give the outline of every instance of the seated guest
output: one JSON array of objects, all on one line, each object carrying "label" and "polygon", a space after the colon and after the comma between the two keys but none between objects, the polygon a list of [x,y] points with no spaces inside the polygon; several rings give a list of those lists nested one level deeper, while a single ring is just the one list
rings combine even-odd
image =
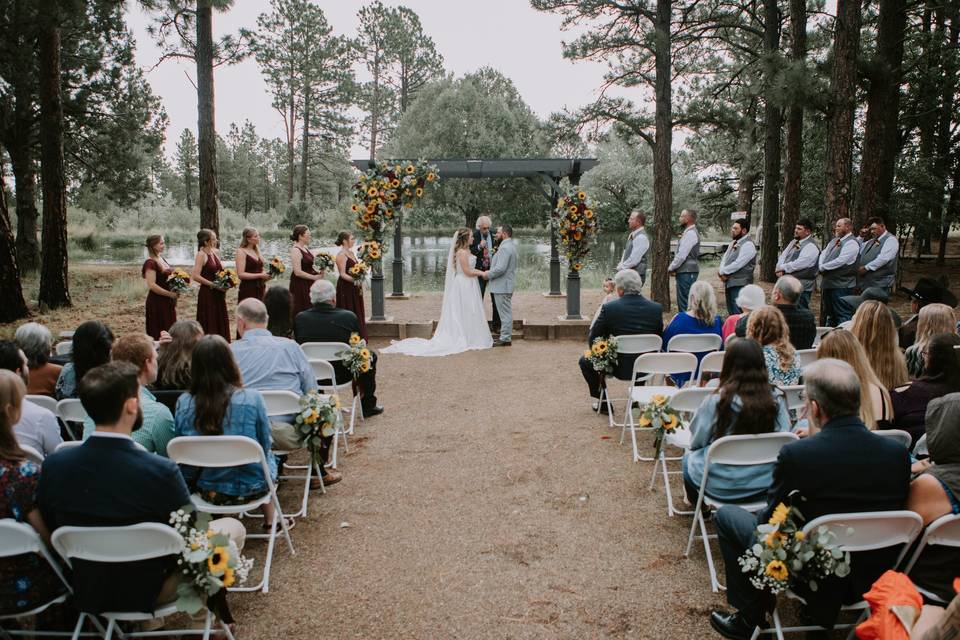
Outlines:
[{"label": "seated guest", "polygon": [[932,278],[922,277],[917,282],[913,289],[903,287],[899,290],[911,298],[911,311],[913,315],[899,328],[899,346],[904,349],[914,344],[919,320],[918,315],[920,310],[927,305],[937,303],[945,304],[951,308],[956,308],[958,301],[956,297],[947,287],[945,283]]},{"label": "seated guest", "polygon": [[71,361],[64,365],[56,382],[55,395],[57,399],[76,398],[78,385],[87,371],[110,361],[110,354],[114,338],[112,331],[103,323],[97,320],[92,320],[83,323],[75,330],[72,340]]},{"label": "seated guest", "polygon": [[[738,337],[745,337],[746,333],[746,321],[750,312],[766,304],[765,293],[760,286],[754,284],[750,284],[743,287],[738,294],[736,302],[737,306],[741,308],[742,312],[729,315],[722,325],[721,336],[725,342],[730,335],[734,334]],[[741,327],[738,334],[737,327]]]},{"label": "seated guest", "polygon": [[924,374],[923,355],[933,337],[940,334],[957,333],[957,322],[953,311],[949,306],[939,303],[935,303],[923,307],[918,314],[916,336],[914,344],[906,348],[905,357],[909,376],[913,379],[921,378]]},{"label": "seated guest", "polygon": [[[960,393],[952,393],[931,401],[928,406],[926,424],[927,444],[930,455],[928,467],[911,482],[907,507],[922,516],[925,526],[945,515],[960,513]],[[911,572],[910,577],[917,585],[935,594],[942,600],[949,602],[954,594],[952,583],[957,576],[957,569],[960,565],[960,549],[932,545],[923,552]]]},{"label": "seated guest", "polygon": [[35,322],[30,322],[22,325],[15,332],[15,342],[26,355],[30,371],[30,381],[27,388],[27,393],[31,395],[43,395],[54,397],[56,384],[63,366],[49,362],[53,341],[52,334],[46,326]]},{"label": "seated guest", "polygon": [[282,286],[273,286],[268,288],[263,300],[266,307],[269,319],[267,329],[273,336],[288,338],[293,338],[292,315],[292,298],[288,287]]},{"label": "seated guest", "polygon": [[[140,419],[138,370],[129,362],[112,362],[92,369],[80,381],[79,396],[85,410],[96,423],[96,432],[80,446],[65,449],[50,456],[44,463],[37,492],[40,511],[51,532],[62,526],[111,527],[150,522],[169,524],[170,513],[190,503],[190,496],[177,465],[170,461],[135,447],[130,435]],[[173,598],[161,598],[162,591],[173,593],[169,586],[177,580],[175,555],[164,558],[118,564],[108,564],[77,560],[73,562],[72,583],[78,608],[87,612],[126,611],[149,612]],[[215,528],[229,534],[241,546],[242,525],[232,519],[211,523]]]},{"label": "seated guest", "polygon": [[[316,379],[310,364],[300,347],[291,339],[273,336],[266,328],[269,320],[265,304],[254,297],[242,301],[237,308],[236,326],[240,339],[230,344],[245,388],[260,390],[287,390],[302,396],[317,389]],[[291,450],[302,448],[294,427],[295,415],[277,417],[271,426],[273,439],[278,450]],[[325,484],[333,484],[341,479],[340,472],[329,470],[320,465]],[[321,461],[326,462],[328,449],[333,436],[325,438],[320,453]]]},{"label": "seated guest", "polygon": [[[23,401],[19,420],[13,424],[13,432],[19,445],[31,447],[45,457],[53,452],[62,441],[58,419],[52,412],[29,401]],[[29,380],[32,373],[29,369],[26,356],[14,343],[0,339],[0,369],[14,372],[29,388]]]},{"label": "seated guest", "polygon": [[190,375],[193,350],[204,334],[201,325],[196,320],[181,320],[174,323],[169,330],[170,340],[161,345],[158,360],[158,373],[154,388],[158,390],[185,390],[189,388],[191,380]]},{"label": "seated guest", "polygon": [[[127,362],[137,367],[140,387],[140,403],[141,417],[139,427],[132,432],[132,439],[150,452],[167,457],[167,443],[175,436],[175,425],[173,416],[169,408],[157,400],[147,387],[156,380],[158,367],[157,354],[153,339],[145,334],[129,334],[118,339],[114,344],[112,351],[112,360]],[[83,440],[94,434],[95,425],[91,417],[84,421]]]},{"label": "seated guest", "polygon": [[[663,333],[663,348],[665,352],[669,347],[670,339],[677,335],[686,334],[710,334],[721,335],[722,323],[721,319],[717,312],[717,302],[714,289],[708,282],[700,280],[694,283],[690,288],[687,311],[676,314]],[[682,387],[690,378],[689,374],[672,374],[671,377],[678,387]],[[695,354],[699,363],[707,352],[703,352]]]},{"label": "seated guest", "polygon": [[[602,337],[641,334],[650,334],[661,335],[663,331],[662,308],[660,304],[647,299],[641,293],[642,281],[636,270],[622,270],[615,275],[614,282],[618,298],[604,304],[590,329],[588,337],[588,345],[592,345],[595,339]],[[588,386],[590,396],[599,402],[601,387],[601,376],[589,363],[585,357],[580,357],[579,364],[582,374]],[[631,380],[636,354],[624,354],[619,357],[614,377],[621,380]],[[598,409],[605,414],[609,412],[605,403]],[[594,409],[599,408],[595,402]]]},{"label": "seated guest", "polygon": [[[243,388],[240,373],[228,343],[219,335],[209,335],[201,339],[194,350],[190,390],[178,399],[175,418],[177,436],[215,436],[222,435],[245,436],[259,443],[265,453],[271,475],[275,479],[277,475],[277,460],[271,453],[272,446],[270,424],[263,398],[258,391]],[[270,491],[260,463],[251,463],[236,467],[218,468],[197,468],[184,465],[181,469],[188,485],[198,490],[203,499],[217,505],[243,504],[264,496]],[[264,525],[268,530],[276,515],[273,503],[268,501],[262,508],[266,521]]]},{"label": "seated guest", "polygon": [[[728,602],[737,610],[731,614],[712,612],[710,621],[714,629],[724,637],[738,640],[750,637],[755,627],[764,625],[768,596],[751,585],[748,574],[742,572],[737,560],[754,543],[757,524],[768,522],[779,503],[791,504],[791,492],[799,492],[793,501],[808,522],[823,515],[853,512],[896,510],[905,508],[910,472],[910,456],[902,444],[869,432],[858,417],[861,388],[854,369],[842,361],[827,359],[814,362],[805,369],[806,410],[809,417],[811,436],[786,445],[781,449],[775,468],[767,506],[761,513],[754,515],[737,506],[724,506],[716,513],[715,520],[725,567]],[[805,614],[814,624],[830,627],[835,621],[842,604],[859,600],[881,573],[892,565],[899,549],[854,554],[848,577],[820,580],[816,592],[798,587],[797,592],[806,600]]]},{"label": "seated guest", "polygon": [[789,340],[795,349],[807,349],[812,348],[816,335],[816,321],[811,311],[807,308],[798,307],[798,302],[803,292],[803,286],[799,280],[792,276],[786,275],[778,279],[772,291],[771,298],[774,307],[782,313],[789,331]]},{"label": "seated guest", "polygon": [[876,301],[866,301],[855,312],[850,330],[864,348],[871,366],[886,389],[893,389],[904,384],[909,380],[904,357],[897,344],[897,333],[891,316],[884,305]]},{"label": "seated guest", "polygon": [[864,350],[853,334],[846,330],[836,329],[823,336],[817,350],[818,359],[832,358],[844,361],[853,367],[861,384],[861,393],[859,417],[870,430],[889,428],[893,413],[890,394],[882,384],[870,365]]},{"label": "seated guest", "polygon": [[[790,431],[791,424],[784,394],[769,383],[763,351],[758,342],[751,339],[740,339],[732,342],[726,351],[720,376],[720,385],[716,392],[707,398],[696,412],[690,425],[691,445],[683,457],[684,483],[690,504],[696,504],[709,445],[724,436]],[[710,468],[706,492],[710,497],[726,502],[745,502],[761,500],[772,483],[773,464],[748,466],[715,465]]]},{"label": "seated guest", "polygon": [[780,386],[798,385],[801,374],[801,369],[799,357],[790,341],[790,335],[784,316],[777,307],[764,306],[750,314],[746,337],[756,340],[762,346],[770,383]]},{"label": "seated guest", "polygon": [[[24,400],[26,388],[20,377],[4,369],[0,374],[0,518],[13,520],[30,525],[48,545],[50,536],[38,509],[36,492],[40,474],[40,467],[27,459],[16,438],[13,427],[20,419],[21,407],[30,404]],[[66,589],[47,562],[37,554],[22,554],[4,558],[0,566],[0,615],[12,615],[33,609],[63,593]]]},{"label": "seated guest", "polygon": [[923,353],[925,373],[922,377],[902,387],[894,389],[891,395],[893,414],[892,427],[906,431],[911,434],[913,445],[923,434],[928,403],[933,399],[951,393],[960,391],[960,363],[955,346],[960,345],[960,336],[954,333],[937,335],[931,340]]},{"label": "seated guest", "polygon": [[[886,289],[878,287],[868,287],[857,295],[844,296],[840,298],[840,305],[845,306],[851,318],[859,307],[866,301],[873,300],[881,303],[888,309],[894,321],[895,326],[899,329],[902,324],[902,320],[898,313],[891,307],[889,306],[890,292]],[[852,324],[852,319],[838,325],[839,328],[849,329]]]},{"label": "seated guest", "polygon": [[[296,342],[300,344],[308,342],[340,342],[348,344],[351,334],[360,332],[360,324],[355,314],[349,310],[336,308],[336,288],[331,282],[322,279],[314,282],[309,291],[312,307],[298,314],[294,320],[294,333]],[[369,371],[361,374],[357,380],[361,395],[361,408],[365,418],[383,413],[383,407],[377,405],[376,390],[376,354],[371,350],[371,366]],[[339,362],[333,363],[338,385],[351,381],[352,374]]]}]

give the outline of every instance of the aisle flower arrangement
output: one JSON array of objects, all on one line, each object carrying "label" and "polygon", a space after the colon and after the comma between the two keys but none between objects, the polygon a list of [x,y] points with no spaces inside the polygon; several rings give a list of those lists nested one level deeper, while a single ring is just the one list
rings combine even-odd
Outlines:
[{"label": "aisle flower arrangement", "polygon": [[552,214],[551,221],[556,228],[571,271],[578,272],[583,268],[585,258],[589,254],[590,246],[595,242],[597,233],[599,229],[598,219],[590,204],[588,196],[581,188],[568,193],[561,198],[556,209]]},{"label": "aisle flower arrangement", "polygon": [[167,280],[170,291],[181,294],[185,292],[190,288],[191,278],[187,271],[179,267],[175,267]]},{"label": "aisle flower arrangement", "polygon": [[655,459],[659,458],[665,436],[676,431],[682,427],[679,413],[670,406],[668,396],[661,394],[654,394],[649,401],[640,405],[637,425],[641,427],[652,427],[655,432]]},{"label": "aisle flower arrangement", "polygon": [[214,286],[225,291],[235,287],[239,285],[239,278],[235,270],[230,268],[221,270],[217,273],[213,281]]},{"label": "aisle flower arrangement", "polygon": [[269,275],[272,280],[278,278],[285,273],[286,268],[283,262],[279,256],[274,256],[267,265]]},{"label": "aisle flower arrangement", "polygon": [[313,390],[300,397],[300,410],[295,419],[295,425],[302,443],[310,452],[312,460],[317,464],[322,464],[320,453],[321,442],[322,438],[333,436],[336,432],[338,422],[342,420],[339,400],[336,395],[322,395]]},{"label": "aisle flower arrangement", "polygon": [[614,373],[618,358],[618,343],[616,337],[611,336],[607,337],[597,337],[589,349],[584,352],[584,357],[590,364],[595,371],[609,375]]},{"label": "aisle flower arrangement", "polygon": [[372,365],[372,354],[365,341],[358,333],[352,333],[349,342],[349,349],[340,352],[336,354],[340,359],[343,365],[352,375],[354,379],[358,379],[360,375],[369,371]]},{"label": "aisle flower arrangement", "polygon": [[371,240],[362,243],[358,249],[358,260],[369,265],[382,258],[383,247],[377,240]]}]

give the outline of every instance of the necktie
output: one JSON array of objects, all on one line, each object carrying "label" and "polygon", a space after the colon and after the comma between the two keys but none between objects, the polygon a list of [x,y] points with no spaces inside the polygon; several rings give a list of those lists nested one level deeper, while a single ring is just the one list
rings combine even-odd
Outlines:
[{"label": "necktie", "polygon": [[841,239],[836,239],[835,243],[835,247],[840,247],[841,243]]}]

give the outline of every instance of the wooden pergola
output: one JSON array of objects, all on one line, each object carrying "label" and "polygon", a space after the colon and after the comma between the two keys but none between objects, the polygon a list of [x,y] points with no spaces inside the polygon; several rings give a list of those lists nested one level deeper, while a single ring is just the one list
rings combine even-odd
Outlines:
[{"label": "wooden pergola", "polygon": [[[596,158],[531,158],[527,159],[429,159],[428,162],[436,166],[442,179],[451,178],[471,179],[494,178],[523,178],[534,184],[549,202],[551,212],[556,208],[560,194],[560,181],[565,177],[574,185],[578,184],[583,174],[597,166],[599,162]],[[402,219],[397,218],[394,232],[393,287],[392,297],[400,298],[405,297],[403,290]],[[580,274],[570,271],[568,275],[566,285],[567,311],[565,319],[574,320],[583,320],[580,310]],[[550,290],[546,295],[559,297],[563,295],[560,289],[560,263],[556,227],[551,227]],[[383,273],[374,273],[372,280],[371,296],[372,300],[371,321],[382,321],[386,319]],[[365,159],[352,161],[353,166],[362,171],[371,169],[375,161]],[[390,159],[388,163],[403,162],[407,159]]]}]

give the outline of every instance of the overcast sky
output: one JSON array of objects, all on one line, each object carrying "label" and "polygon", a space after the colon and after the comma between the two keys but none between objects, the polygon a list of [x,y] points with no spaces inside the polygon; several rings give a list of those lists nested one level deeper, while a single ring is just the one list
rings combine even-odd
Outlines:
[{"label": "overcast sky", "polygon": [[[404,4],[419,14],[425,32],[435,41],[447,69],[458,77],[485,66],[498,69],[513,81],[527,103],[542,118],[565,108],[575,109],[595,99],[605,67],[603,63],[567,61],[562,55],[562,41],[573,39],[573,34],[560,31],[561,16],[534,11],[527,0],[384,0],[385,5]],[[251,58],[235,66],[218,68],[215,73],[217,131],[225,135],[231,122],[252,121],[261,137],[282,137],[282,121],[271,105],[271,97],[255,60]],[[187,76],[195,79],[195,67],[185,62],[169,60],[148,72],[147,76],[155,92],[161,97],[170,120],[167,153],[172,154],[174,143],[184,128],[197,129],[196,93]],[[235,32],[242,27],[255,29],[257,16],[269,8],[267,0],[237,0],[234,8],[227,13],[214,15],[214,29],[217,34]],[[368,3],[357,0],[317,1],[337,34],[356,35],[357,9]],[[151,17],[139,12],[130,14],[130,23],[137,40],[137,61],[145,70],[155,66],[160,52],[145,29]],[[354,145],[354,157],[364,157],[362,147]]]}]

